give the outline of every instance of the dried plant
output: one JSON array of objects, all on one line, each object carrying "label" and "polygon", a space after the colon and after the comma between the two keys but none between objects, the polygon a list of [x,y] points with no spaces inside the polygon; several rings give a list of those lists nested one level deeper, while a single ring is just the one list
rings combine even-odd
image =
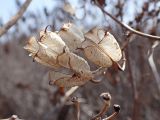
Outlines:
[{"label": "dried plant", "polygon": [[[100,91],[108,89],[115,93],[114,100],[118,100],[122,106],[123,110],[118,119],[129,119],[136,120],[147,119],[159,119],[159,95],[156,91],[160,91],[159,58],[158,49],[159,51],[159,27],[160,23],[159,14],[159,1],[151,0],[145,1],[143,5],[137,9],[133,10],[134,14],[133,19],[127,23],[125,17],[129,18],[127,10],[130,9],[130,1],[118,0],[113,1],[109,0],[87,0],[79,1],[77,5],[67,0],[58,1],[51,11],[45,5],[44,12],[46,19],[43,23],[44,17],[39,14],[30,12],[23,16],[24,13],[32,0],[27,0],[22,4],[16,0],[17,7],[21,10],[10,20],[5,24],[0,20],[1,27],[0,30],[0,36],[4,35],[8,41],[12,39],[19,40],[6,43],[0,47],[0,56],[2,56],[0,60],[1,69],[0,98],[0,118],[6,118],[14,113],[22,116],[26,119],[34,119],[61,120],[72,119],[74,115],[72,115],[74,108],[69,106],[69,98],[73,95],[86,97],[84,101],[90,101],[84,105],[79,97],[73,97],[72,101],[76,109],[76,120],[89,117],[94,120],[113,120],[118,115],[120,108],[118,104],[113,106],[114,111],[111,115],[106,117],[106,113],[109,109],[111,104],[111,98],[109,93],[102,93],[103,104],[97,113],[98,101],[94,99]],[[32,24],[27,26],[30,35],[38,32],[38,37],[32,36],[24,48],[28,51],[33,60],[49,68],[44,69],[34,63],[25,56],[22,49],[22,42],[28,35],[26,31],[22,34],[20,23],[24,24],[32,19]],[[49,70],[49,84],[58,86],[58,88],[48,86],[45,82],[47,78],[44,73]],[[42,21],[44,27],[47,23],[52,25],[52,29],[48,31],[47,27],[39,33],[39,27],[42,28]],[[16,31],[11,34],[3,35],[15,24]],[[77,18],[79,12],[77,9],[84,11],[82,19]],[[5,120],[17,120],[20,118],[13,116]],[[101,19],[101,22],[96,23],[96,18]],[[90,81],[94,83],[101,83],[96,85],[90,84]],[[17,92],[14,95],[11,91]],[[33,115],[33,110],[37,114]],[[137,0],[133,5],[139,2]],[[93,22],[88,21],[90,18]],[[69,21],[71,23],[65,23]],[[20,35],[22,37],[16,37]],[[15,111],[15,105],[17,109]]]},{"label": "dried plant", "polygon": [[[100,97],[102,98],[104,102],[102,107],[101,108],[100,112],[96,115],[91,118],[91,120],[114,120],[116,116],[117,116],[120,111],[120,106],[116,104],[114,104],[114,113],[111,115],[107,117],[104,117],[104,116],[110,107],[111,103],[111,95],[107,92],[103,93],[101,93]],[[72,97],[71,101],[74,103],[76,109],[77,115],[76,113],[77,119],[75,120],[80,120],[80,101],[78,97]]]},{"label": "dried plant", "polygon": [[94,73],[90,69],[90,67],[88,63],[85,59],[80,56],[75,54],[74,52],[78,49],[79,49],[83,50],[86,57],[91,61],[97,65],[101,67],[111,67],[113,63],[119,64],[117,62],[122,58],[122,54],[119,45],[114,37],[109,32],[105,32],[104,30],[96,28],[94,28],[90,31],[83,35],[83,32],[79,29],[74,25],[74,24],[68,23],[63,26],[59,32],[53,32],[45,30],[40,32],[40,40],[36,40],[33,36],[29,41],[28,44],[23,48],[30,52],[30,56],[32,56],[34,60],[44,65],[54,68],[55,70],[61,67],[62,68],[66,68],[71,70],[72,74],[63,73],[60,71],[52,71],[49,75],[51,80],[50,83],[52,85],[56,85],[60,87],[70,87],[84,85],[87,81],[95,79],[94,78],[95,70]]}]

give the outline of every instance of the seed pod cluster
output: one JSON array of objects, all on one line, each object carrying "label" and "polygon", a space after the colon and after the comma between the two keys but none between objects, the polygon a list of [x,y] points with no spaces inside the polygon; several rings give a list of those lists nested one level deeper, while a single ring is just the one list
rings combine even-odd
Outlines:
[{"label": "seed pod cluster", "polygon": [[62,73],[61,71],[53,71],[49,73],[50,79],[50,84],[59,86],[60,87],[68,87],[79,86],[84,84],[88,81],[94,79],[94,76],[87,61],[83,58],[75,53],[75,52],[78,48],[82,49],[86,58],[95,64],[101,67],[108,67],[112,66],[113,62],[117,62],[121,59],[122,55],[119,45],[114,37],[109,32],[105,32],[104,30],[96,28],[94,28],[88,32],[84,34],[83,33],[78,27],[73,24],[69,23],[67,23],[63,25],[63,27],[58,32],[54,32],[46,30],[40,32],[40,39],[38,40],[34,37],[30,38],[27,44],[24,48],[25,49],[30,53],[29,55],[36,61],[43,65],[54,68],[54,70],[57,70],[59,68],[66,68],[71,70],[73,74]]}]

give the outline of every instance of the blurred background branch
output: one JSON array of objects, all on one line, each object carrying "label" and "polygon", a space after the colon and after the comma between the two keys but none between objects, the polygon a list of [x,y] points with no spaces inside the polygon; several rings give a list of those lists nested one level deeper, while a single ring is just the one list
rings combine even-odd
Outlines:
[{"label": "blurred background branch", "polygon": [[25,2],[15,16],[14,16],[4,25],[0,28],[0,37],[4,34],[15,24],[16,24],[16,23],[23,15],[27,8],[31,2],[33,0],[26,0]]},{"label": "blurred background branch", "polygon": [[160,40],[160,36],[157,36],[144,33],[136,30],[132,28],[128,25],[118,20],[116,17],[112,16],[112,14],[108,13],[110,12],[105,11],[103,7],[99,5],[96,5],[103,11],[101,12],[105,12],[103,13],[107,15],[110,17],[121,26],[123,27],[132,33],[142,36],[148,38],[152,40]]}]

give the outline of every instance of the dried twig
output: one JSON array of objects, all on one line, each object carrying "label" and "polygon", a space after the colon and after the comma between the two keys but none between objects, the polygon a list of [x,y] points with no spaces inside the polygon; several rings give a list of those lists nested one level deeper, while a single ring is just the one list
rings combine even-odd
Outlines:
[{"label": "dried twig", "polygon": [[102,108],[98,114],[94,116],[91,120],[96,120],[102,117],[106,112],[110,106],[111,99],[111,95],[108,93],[103,93],[100,95],[104,100],[104,104]]},{"label": "dried twig", "polygon": [[104,10],[104,8],[97,4],[96,4],[102,11],[104,13],[107,15],[120,25],[128,30],[132,33],[142,36],[147,38],[156,40],[160,40],[160,36],[157,36],[144,33],[136,30],[132,28],[128,25],[120,21],[115,17],[113,16],[108,12]]},{"label": "dried twig", "polygon": [[114,108],[115,112],[113,114],[108,117],[103,119],[104,120],[113,120],[118,114],[120,110],[120,106],[116,104],[115,103]]},{"label": "dried twig", "polygon": [[4,34],[15,24],[16,24],[16,23],[22,16],[26,10],[32,0],[26,0],[25,2],[15,16],[12,17],[5,25],[0,28],[0,37]]}]

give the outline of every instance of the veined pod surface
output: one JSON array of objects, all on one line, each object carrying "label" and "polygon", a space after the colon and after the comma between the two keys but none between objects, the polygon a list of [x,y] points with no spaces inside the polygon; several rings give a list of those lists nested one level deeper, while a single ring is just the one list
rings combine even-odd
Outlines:
[{"label": "veined pod surface", "polygon": [[102,67],[111,67],[113,62],[117,62],[121,59],[122,55],[121,50],[117,41],[116,40],[113,36],[113,35],[108,32],[105,32],[104,30],[96,28],[93,28],[92,30],[85,34],[85,36],[86,40],[82,43],[82,47],[84,50],[85,56],[91,61],[95,64]]},{"label": "veined pod surface", "polygon": [[58,33],[49,31],[41,31],[40,34],[40,42],[48,47],[54,51],[52,52],[56,52],[58,54],[62,53],[64,50],[65,47],[65,50],[69,50],[65,43],[59,35]]},{"label": "veined pod surface", "polygon": [[84,38],[83,32],[77,27],[73,24],[71,23],[66,23],[66,25],[65,23],[61,29],[58,34],[59,34],[62,39],[66,44],[69,48],[70,50],[70,51],[74,52],[77,48],[81,48],[82,43],[85,39]]},{"label": "veined pod surface", "polygon": [[40,63],[47,66],[55,68],[60,67],[60,66],[57,62],[57,56],[62,53],[63,53],[64,48],[65,46],[66,50],[68,50],[65,44],[61,38],[60,38],[58,34],[53,32],[47,31],[45,32],[41,31],[40,34],[40,40],[38,41],[33,37],[29,39],[28,44],[23,48],[30,52],[30,54],[34,59],[35,60]]},{"label": "veined pod surface", "polygon": [[90,80],[92,79],[87,77],[76,75],[77,74],[73,75],[70,75],[59,72],[53,71],[51,72],[49,72],[50,80],[50,85],[56,85],[60,87],[70,87],[79,86],[83,85]]},{"label": "veined pod surface", "polygon": [[87,61],[83,58],[71,52],[67,52],[66,50],[66,52],[59,56],[58,57],[57,59],[59,64],[62,66],[63,66],[72,70],[76,73],[80,74],[82,76],[91,77],[92,75],[91,71],[90,70],[90,66],[89,66]]}]

